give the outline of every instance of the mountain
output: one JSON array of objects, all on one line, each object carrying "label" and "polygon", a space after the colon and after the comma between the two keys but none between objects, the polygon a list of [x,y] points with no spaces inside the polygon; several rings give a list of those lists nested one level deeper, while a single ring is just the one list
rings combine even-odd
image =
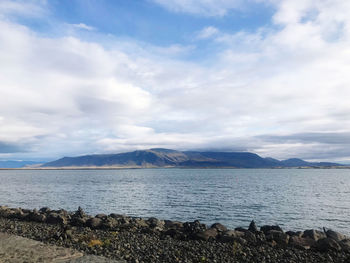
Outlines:
[{"label": "mountain", "polygon": [[24,167],[38,165],[42,163],[43,162],[27,161],[16,161],[10,160],[12,161],[0,161],[0,168],[22,168]]},{"label": "mountain", "polygon": [[199,168],[262,168],[285,167],[317,167],[340,166],[339,164],[333,163],[313,163],[304,161],[300,159],[290,159],[282,161],[271,158],[263,158],[256,154],[247,152],[209,152],[187,151],[182,152],[174,150],[158,148],[115,154],[88,155],[76,157],[65,157],[58,160],[46,163],[40,167],[140,167],[146,168],[157,167],[176,167]]}]

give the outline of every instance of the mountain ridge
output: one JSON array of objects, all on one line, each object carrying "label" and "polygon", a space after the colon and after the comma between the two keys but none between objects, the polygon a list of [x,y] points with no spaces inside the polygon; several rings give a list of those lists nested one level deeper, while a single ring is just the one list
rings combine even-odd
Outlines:
[{"label": "mountain ridge", "polygon": [[86,155],[74,157],[66,157],[41,165],[41,167],[109,167],[128,167],[145,168],[168,167],[199,168],[261,168],[315,167],[322,167],[343,166],[339,164],[328,162],[308,162],[301,159],[295,158],[280,161],[269,157],[264,158],[255,153],[245,152],[229,152],[199,151],[179,151],[170,149],[156,148],[129,152],[113,154],[100,154]]}]

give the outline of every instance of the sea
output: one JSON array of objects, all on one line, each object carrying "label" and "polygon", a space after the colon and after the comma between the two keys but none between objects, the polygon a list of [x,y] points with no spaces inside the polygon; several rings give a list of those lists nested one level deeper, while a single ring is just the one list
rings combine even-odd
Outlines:
[{"label": "sea", "polygon": [[258,226],[279,224],[284,230],[298,230],[330,228],[350,235],[350,169],[178,169],[129,169],[107,170],[0,170],[0,205],[34,209],[44,207],[74,211],[80,206],[91,215],[102,213],[114,213],[146,218],[151,217],[170,220],[189,221],[199,220],[208,225],[219,222],[231,228],[248,226],[253,219]]}]

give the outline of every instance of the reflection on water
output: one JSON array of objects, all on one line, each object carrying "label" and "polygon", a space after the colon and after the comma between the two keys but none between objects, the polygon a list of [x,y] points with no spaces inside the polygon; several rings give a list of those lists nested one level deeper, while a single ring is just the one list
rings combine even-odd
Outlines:
[{"label": "reflection on water", "polygon": [[259,224],[273,224],[277,223],[288,229],[300,230],[302,229],[327,227],[350,234],[350,170],[257,169],[127,169],[122,170],[52,170],[24,171],[6,170],[0,171],[0,204],[8,205],[12,207],[39,208],[45,206],[52,208],[63,208],[69,210],[76,210],[78,206],[82,206],[86,211],[92,214],[101,213],[122,213],[134,216],[150,217],[154,216],[159,218],[186,221],[198,219],[206,223],[210,224],[218,221],[231,227],[247,226],[252,218]]}]

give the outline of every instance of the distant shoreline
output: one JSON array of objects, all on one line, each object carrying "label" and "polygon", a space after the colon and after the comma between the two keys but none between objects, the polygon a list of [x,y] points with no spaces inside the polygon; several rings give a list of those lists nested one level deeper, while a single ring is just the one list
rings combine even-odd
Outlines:
[{"label": "distant shoreline", "polygon": [[131,169],[129,170],[136,169],[204,169],[202,170],[211,169],[218,170],[222,169],[243,170],[248,169],[246,170],[259,169],[284,169],[282,170],[289,169],[344,169],[350,169],[350,166],[335,166],[333,167],[275,167],[255,168],[251,168],[223,167],[33,167],[11,168],[0,168],[0,172],[2,170],[120,170]]}]

